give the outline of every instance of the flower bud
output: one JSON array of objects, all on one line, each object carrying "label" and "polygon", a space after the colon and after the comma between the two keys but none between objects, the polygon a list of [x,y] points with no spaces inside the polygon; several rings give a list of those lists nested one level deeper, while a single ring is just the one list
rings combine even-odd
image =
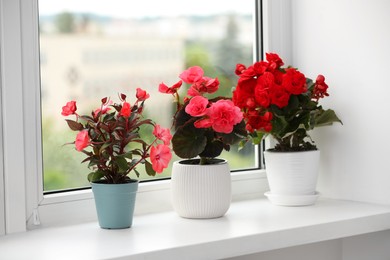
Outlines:
[{"label": "flower bud", "polygon": [[120,99],[121,101],[125,101],[126,99],[126,95],[122,93],[120,95]]}]

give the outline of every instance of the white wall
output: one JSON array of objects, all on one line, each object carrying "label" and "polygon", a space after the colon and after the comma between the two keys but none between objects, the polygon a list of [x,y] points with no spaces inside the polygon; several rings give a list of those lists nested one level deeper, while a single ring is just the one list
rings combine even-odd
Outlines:
[{"label": "white wall", "polygon": [[[319,74],[325,74],[329,87],[330,96],[322,101],[324,107],[333,108],[345,124],[316,129],[312,136],[322,152],[321,169],[318,190],[326,197],[370,202],[390,205],[390,79],[390,31],[390,0],[269,0],[277,3],[282,2],[285,6],[271,5],[272,12],[285,13],[284,7],[291,5],[292,11],[291,16],[272,18],[270,22],[277,25],[270,27],[284,30],[291,25],[291,46],[285,43],[279,43],[272,39],[266,47],[266,51],[275,51],[286,56],[286,62],[297,67],[309,77],[314,78]],[[249,260],[253,259],[276,260],[298,259],[303,260],[321,259],[334,260],[390,260],[390,230],[370,234],[335,240],[238,257],[231,259]],[[272,38],[281,32],[265,32]],[[288,37],[278,37],[284,41],[289,41]]]},{"label": "white wall", "polygon": [[291,1],[292,9],[292,60],[294,65],[304,72],[306,76],[315,77],[320,73],[325,75],[329,86],[330,97],[326,98],[323,103],[324,107],[329,107],[335,109],[344,124],[315,130],[314,137],[322,153],[322,160],[319,184],[319,191],[328,197],[364,201],[385,204],[390,204],[390,106],[390,83],[389,79],[390,71],[390,0],[295,0]]}]

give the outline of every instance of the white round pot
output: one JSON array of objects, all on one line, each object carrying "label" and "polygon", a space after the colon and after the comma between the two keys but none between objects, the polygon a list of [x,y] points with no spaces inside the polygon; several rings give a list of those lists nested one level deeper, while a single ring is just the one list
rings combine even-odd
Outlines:
[{"label": "white round pot", "polygon": [[268,150],[264,152],[266,170],[270,191],[265,194],[275,205],[296,206],[310,205],[314,203],[318,197],[318,192],[316,192],[316,187],[319,168],[320,150],[296,152],[277,152]]},{"label": "white round pot", "polygon": [[231,201],[231,178],[229,166],[226,160],[218,159],[220,162],[216,164],[204,165],[185,164],[192,160],[175,161],[173,164],[171,179],[171,196],[173,208],[179,216],[186,218],[215,218],[222,217],[229,209]]}]

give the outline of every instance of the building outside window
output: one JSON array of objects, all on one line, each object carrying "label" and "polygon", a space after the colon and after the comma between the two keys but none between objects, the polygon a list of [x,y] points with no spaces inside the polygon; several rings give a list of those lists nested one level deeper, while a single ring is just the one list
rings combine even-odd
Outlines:
[{"label": "building outside window", "polygon": [[[218,78],[222,84],[217,95],[231,96],[231,92],[237,81],[234,71],[236,63],[250,64],[253,60],[254,32],[254,1],[244,1],[238,5],[236,1],[213,2],[207,1],[197,1],[196,7],[188,8],[183,1],[148,1],[138,2],[136,6],[125,0],[117,0],[107,6],[107,2],[90,0],[68,1],[39,0],[39,35],[42,126],[43,185],[45,193],[89,186],[86,177],[89,172],[86,164],[81,164],[84,155],[75,151],[72,145],[62,145],[74,141],[75,135],[68,128],[64,119],[60,114],[61,108],[67,101],[76,100],[81,114],[88,113],[96,108],[101,98],[108,96],[116,101],[118,93],[125,93],[129,96],[135,95],[135,88],[140,87],[152,95],[145,108],[146,115],[165,127],[170,127],[173,109],[171,96],[158,93],[158,86],[161,82],[172,84],[178,81],[178,75],[189,66],[200,65],[205,71],[205,75]],[[241,151],[234,147],[220,156],[228,159],[233,170],[253,169],[259,166],[255,154],[255,147],[250,145]],[[167,178],[170,174],[170,168],[156,178]],[[141,173],[141,179],[145,180],[148,176]]]}]

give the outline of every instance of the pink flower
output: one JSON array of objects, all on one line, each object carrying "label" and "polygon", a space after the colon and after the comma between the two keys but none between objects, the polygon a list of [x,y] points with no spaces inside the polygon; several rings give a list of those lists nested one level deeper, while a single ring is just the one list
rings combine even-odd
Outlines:
[{"label": "pink flower", "polygon": [[196,96],[191,99],[190,100],[189,104],[186,106],[185,111],[188,114],[195,117],[199,117],[205,115],[207,112],[207,107],[209,102],[208,99],[202,96]]},{"label": "pink flower", "polygon": [[77,151],[81,151],[85,148],[90,144],[90,138],[87,130],[82,130],[84,131],[81,131],[77,134],[75,142],[75,146]]},{"label": "pink flower", "polygon": [[75,114],[75,113],[77,109],[76,102],[74,101],[71,101],[67,102],[65,106],[62,107],[62,113],[60,113],[64,116],[68,116],[74,114]]},{"label": "pink flower", "polygon": [[160,125],[156,124],[153,131],[153,135],[158,139],[163,141],[165,145],[169,145],[172,138],[172,136],[169,129],[167,128],[162,128]]},{"label": "pink flower", "polygon": [[171,94],[175,94],[180,87],[181,87],[182,83],[182,81],[180,80],[171,87],[169,87],[163,83],[162,82],[159,86],[159,92],[162,93]]},{"label": "pink flower", "polygon": [[105,114],[112,108],[108,107],[112,104],[112,101],[110,101],[105,104],[103,104],[101,108],[94,109],[96,110],[93,113],[94,117],[97,117],[100,111],[101,113],[101,115]]},{"label": "pink flower", "polygon": [[208,115],[213,122],[212,127],[214,131],[221,133],[231,133],[233,130],[233,126],[241,122],[243,118],[243,115],[239,108],[235,106],[231,100],[225,100],[221,99],[211,105]]},{"label": "pink flower", "polygon": [[188,91],[187,94],[190,96],[196,96],[201,95],[204,93],[213,93],[217,91],[219,87],[219,82],[218,78],[216,78],[202,77],[202,79],[194,83]]},{"label": "pink flower", "polygon": [[137,88],[136,91],[136,98],[140,101],[144,101],[150,97],[150,96],[146,91],[141,89],[142,88]]},{"label": "pink flower", "polygon": [[194,66],[189,68],[180,74],[179,77],[185,82],[189,84],[193,84],[202,79],[204,72],[202,68],[198,66]]},{"label": "pink flower", "polygon": [[131,114],[131,107],[130,103],[126,102],[124,102],[122,106],[121,110],[119,114],[124,117],[129,117]]},{"label": "pink flower", "polygon": [[167,145],[161,144],[159,144],[159,145],[151,147],[150,153],[150,157],[152,165],[152,167],[157,173],[161,173],[168,165],[172,157],[172,154],[170,149]]},{"label": "pink flower", "polygon": [[194,122],[194,126],[197,128],[207,128],[212,127],[212,126],[214,122],[212,119],[208,118],[202,118],[204,119],[200,119]]}]

